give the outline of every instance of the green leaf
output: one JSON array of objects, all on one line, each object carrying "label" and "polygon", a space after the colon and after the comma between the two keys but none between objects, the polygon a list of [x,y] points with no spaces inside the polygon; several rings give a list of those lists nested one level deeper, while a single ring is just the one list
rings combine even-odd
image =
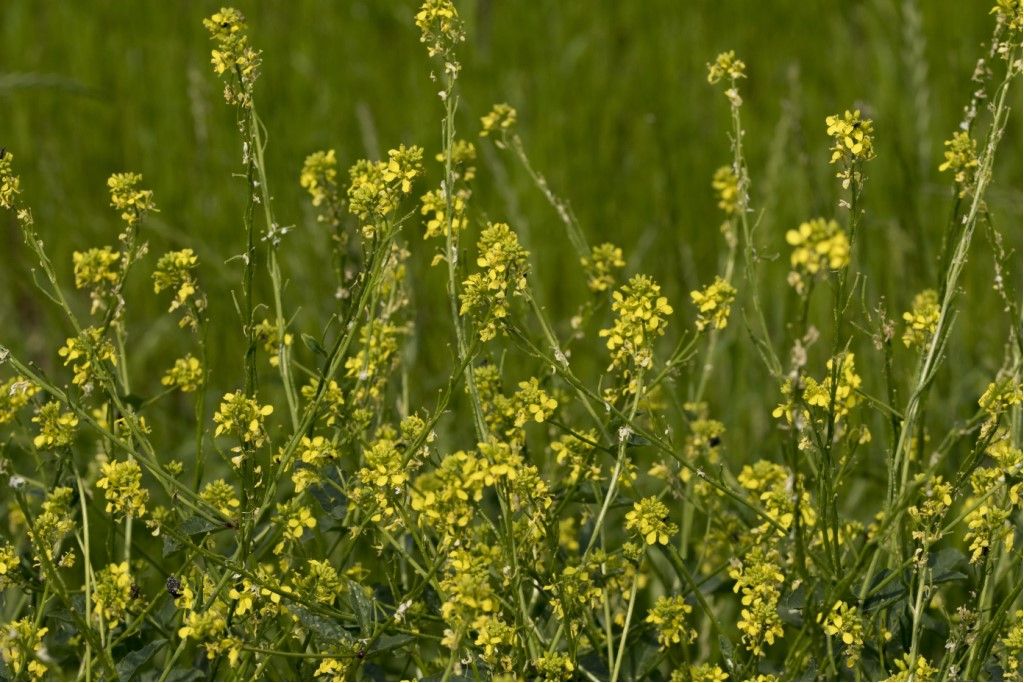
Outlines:
[{"label": "green leaf", "polygon": [[[181,534],[187,536],[193,536],[204,533],[223,528],[222,525],[201,517],[194,516],[185,520],[176,530]],[[163,556],[166,557],[179,549],[181,545],[177,540],[165,532],[163,535]]]},{"label": "green leaf", "polygon": [[346,645],[352,644],[354,638],[340,623],[334,620],[317,614],[303,606],[289,601],[288,606],[289,611],[297,617],[302,625],[318,640],[328,643],[342,643]]},{"label": "green leaf", "polygon": [[116,665],[118,677],[122,680],[130,680],[136,677],[138,672],[167,641],[164,639],[156,639],[139,649],[129,653],[122,658]]},{"label": "green leaf", "polygon": [[355,614],[360,627],[365,632],[369,632],[370,628],[374,622],[374,608],[372,599],[365,594],[363,585],[355,581],[350,580],[348,584],[348,590],[350,605]]}]

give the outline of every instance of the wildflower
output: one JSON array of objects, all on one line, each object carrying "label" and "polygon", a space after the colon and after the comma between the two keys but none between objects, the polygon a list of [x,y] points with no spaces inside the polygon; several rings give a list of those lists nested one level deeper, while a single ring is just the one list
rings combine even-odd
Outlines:
[{"label": "wildflower", "polygon": [[734,50],[718,54],[714,63],[708,64],[708,83],[715,84],[725,78],[734,80],[745,77],[745,72],[746,66],[744,62],[736,58]]},{"label": "wildflower", "polygon": [[161,379],[161,385],[169,387],[175,387],[186,393],[196,391],[203,382],[204,372],[200,360],[189,354],[182,358],[176,359],[173,367],[169,369]]},{"label": "wildflower", "polygon": [[[826,377],[820,383],[812,378],[807,378],[803,398],[810,406],[829,411],[834,410],[834,416],[836,420],[843,418],[862,401],[857,392],[861,384],[861,377],[856,373],[853,353],[842,353],[835,358],[828,360],[826,364]],[[833,392],[833,377],[838,381]],[[839,364],[838,370],[834,370],[834,365],[837,360]]]},{"label": "wildflower", "polygon": [[[425,227],[424,239],[444,236],[448,226],[447,207],[443,190],[436,190],[425,193],[421,198],[421,214],[428,217]],[[468,224],[468,219],[466,215],[466,196],[456,193],[452,200],[451,230],[456,234],[465,229]]]},{"label": "wildflower", "polygon": [[999,22],[1006,25],[1011,32],[1019,32],[1024,26],[1024,4],[1019,0],[996,0],[995,6],[991,9],[990,14],[996,14]]},{"label": "wildflower", "polygon": [[845,190],[854,181],[860,184],[862,180],[859,165],[874,158],[873,139],[873,123],[870,119],[862,118],[859,109],[852,113],[848,110],[842,115],[833,115],[826,118],[827,133],[832,139],[830,164],[834,164],[838,161],[842,161],[843,167],[836,175],[842,182],[842,186]]},{"label": "wildflower", "polygon": [[473,627],[477,632],[477,637],[474,644],[483,648],[482,660],[493,665],[498,659],[496,655],[500,650],[512,647],[516,641],[514,628],[504,623],[500,618],[489,615],[481,615],[473,622]]},{"label": "wildflower", "polygon": [[977,142],[965,131],[957,131],[951,139],[945,141],[944,161],[938,168],[939,172],[954,171],[954,180],[959,189],[961,198],[966,195],[974,185],[974,175],[979,164],[977,152]]},{"label": "wildflower", "polygon": [[354,393],[354,402],[360,402],[369,398],[377,399],[384,389],[388,375],[394,366],[399,348],[399,335],[407,329],[380,319],[368,321],[360,330],[360,346],[357,352],[346,359],[345,363],[346,377],[359,380],[359,386]]},{"label": "wildflower", "polygon": [[936,526],[940,524],[953,501],[952,497],[953,489],[952,484],[945,482],[940,475],[931,475],[923,489],[920,502],[908,508],[908,514],[914,525],[913,537],[925,545],[938,541],[940,537],[932,531]]},{"label": "wildflower", "polygon": [[266,433],[264,427],[264,418],[273,413],[273,407],[269,405],[261,405],[254,399],[246,396],[240,392],[225,394],[218,409],[215,413],[213,419],[216,424],[215,437],[227,432],[240,440],[241,446],[247,449],[253,449],[261,447],[266,442]]},{"label": "wildflower", "polygon": [[1005,376],[989,384],[985,391],[978,401],[979,406],[991,417],[997,417],[1013,406],[1021,404],[1022,400],[1022,390],[1020,385],[1013,376]]},{"label": "wildflower", "polygon": [[[282,532],[282,540],[276,544],[273,550],[275,555],[283,555],[285,550],[301,540],[307,529],[314,529],[317,525],[317,521],[309,507],[300,504],[297,499],[293,499],[287,503],[277,505],[277,513],[274,518],[273,522]],[[282,567],[287,569],[289,558],[282,558]]]},{"label": "wildflower", "polygon": [[597,442],[597,434],[593,429],[581,434],[582,438],[572,434],[567,434],[560,437],[550,445],[556,461],[561,466],[567,468],[566,482],[571,485],[582,479],[593,481],[599,480],[601,476],[601,467],[594,462],[596,449],[593,444]]},{"label": "wildflower", "polygon": [[683,596],[660,596],[646,618],[646,622],[652,624],[657,631],[658,643],[662,649],[667,649],[676,644],[685,644],[692,643],[697,637],[697,632],[686,623],[686,615],[692,612],[692,607],[686,603]]},{"label": "wildflower", "polygon": [[[793,492],[792,474],[783,466],[763,459],[751,465],[745,465],[737,478],[741,486],[756,495],[767,516],[776,522],[783,529],[789,530],[795,521],[796,497]],[[809,495],[805,489],[800,498],[801,520],[807,526],[813,525],[815,518]],[[763,525],[754,529],[755,534],[761,536],[774,530],[766,521]]]},{"label": "wildflower", "polygon": [[[456,180],[461,180],[467,183],[475,178],[476,170],[475,163],[477,159],[477,153],[475,145],[470,141],[462,139],[456,139],[451,146],[450,151],[452,170]],[[447,158],[446,153],[442,151],[435,155],[435,161],[445,163]]]},{"label": "wildflower", "polygon": [[221,601],[216,601],[210,609],[203,611],[192,611],[187,614],[183,625],[178,631],[178,637],[184,639],[192,639],[200,643],[210,644],[218,641],[227,628],[226,614],[226,607]]},{"label": "wildflower", "polygon": [[16,198],[20,191],[20,178],[13,173],[12,164],[14,155],[5,151],[0,156],[0,207],[10,209],[14,208]]},{"label": "wildflower", "polygon": [[460,295],[461,302],[460,315],[474,314],[479,316],[479,337],[484,341],[495,338],[499,324],[509,316],[508,302],[511,297],[522,295],[527,287],[526,277],[528,270],[528,253],[521,246],[515,233],[505,223],[491,223],[482,232],[478,245],[479,253],[477,264],[483,272],[471,274],[463,283],[463,290]]},{"label": "wildflower", "polygon": [[516,395],[516,402],[522,406],[515,420],[515,425],[520,428],[529,420],[537,422],[543,422],[551,416],[558,407],[557,401],[549,396],[544,390],[540,388],[537,378],[532,378],[519,383],[519,390]]},{"label": "wildflower", "polygon": [[603,595],[601,588],[596,584],[587,566],[568,565],[563,568],[560,574],[548,585],[544,586],[544,590],[552,593],[552,605],[555,615],[560,619],[567,622],[570,632],[577,634],[586,622],[586,617],[590,610],[599,605]]},{"label": "wildflower", "polygon": [[146,213],[156,210],[152,191],[138,188],[142,180],[141,174],[127,172],[125,173],[115,173],[109,177],[107,183],[110,193],[112,207],[121,212],[121,217],[130,227],[134,227]]},{"label": "wildflower", "polygon": [[834,139],[830,164],[842,160],[849,163],[856,161],[865,161],[874,158],[873,141],[873,124],[871,120],[862,118],[859,109],[852,113],[848,110],[842,115],[834,115],[826,117],[827,134]]},{"label": "wildflower", "polygon": [[[341,388],[335,380],[324,381],[321,391],[322,400],[320,413],[325,425],[329,427],[334,426],[344,415],[345,398]],[[313,378],[300,389],[301,396],[308,401],[313,401],[317,396],[320,379]]]},{"label": "wildflower", "polygon": [[904,312],[902,317],[907,324],[902,340],[906,347],[924,348],[930,341],[932,336],[937,328],[940,316],[940,310],[937,291],[929,289],[921,292],[914,297],[911,311]]},{"label": "wildflower", "polygon": [[679,530],[675,524],[668,521],[669,515],[668,507],[655,497],[646,497],[635,503],[632,510],[626,514],[626,527],[627,531],[633,531],[643,538],[645,543],[649,545],[659,544],[668,545],[670,538]]},{"label": "wildflower", "polygon": [[568,654],[556,652],[543,654],[531,660],[531,664],[536,671],[539,680],[552,681],[562,681],[571,680],[576,667],[572,659]]},{"label": "wildflower", "polygon": [[0,591],[3,591],[16,582],[18,569],[20,568],[20,560],[14,547],[11,543],[7,542],[0,546]]},{"label": "wildflower", "polygon": [[108,628],[115,628],[124,618],[133,601],[133,582],[127,561],[119,564],[111,564],[98,572],[93,593],[93,602],[95,609],[95,614],[101,618]]},{"label": "wildflower", "polygon": [[293,342],[293,335],[286,332],[282,334],[278,326],[267,319],[263,320],[252,327],[255,340],[262,343],[264,351],[269,354],[269,362],[272,367],[279,367],[283,351],[291,347]]},{"label": "wildflower", "polygon": [[205,485],[200,492],[200,498],[205,502],[217,509],[219,513],[226,517],[230,517],[236,512],[240,505],[238,495],[234,487],[229,484],[223,479],[219,479]]},{"label": "wildflower", "polygon": [[987,558],[991,549],[1001,541],[1004,547],[1008,551],[1012,549],[1014,538],[1014,526],[1009,522],[1010,510],[987,504],[982,504],[970,512],[966,518],[968,529],[964,539],[971,554],[970,559],[970,564],[977,564]]},{"label": "wildflower", "polygon": [[[201,310],[204,306],[203,300],[196,297],[197,283],[194,273],[198,263],[198,258],[190,248],[169,252],[160,257],[153,272],[154,292],[159,293],[167,288],[175,291],[168,311],[172,312],[180,307],[184,307],[191,302],[196,308]],[[179,323],[182,328],[188,325],[195,326],[198,322],[191,311],[187,311]]]},{"label": "wildflower", "polygon": [[864,623],[856,607],[852,607],[842,601],[837,601],[826,616],[819,616],[819,623],[821,623],[826,634],[830,636],[838,636],[843,642],[847,656],[846,665],[852,669],[860,657],[860,652],[863,647]]},{"label": "wildflower", "polygon": [[245,108],[252,107],[252,95],[255,82],[258,77],[261,60],[260,52],[250,47],[246,33],[247,26],[243,15],[235,8],[223,8],[203,22],[216,46],[211,52],[211,63],[216,74],[220,76],[227,74],[224,94],[226,102]]},{"label": "wildflower", "polygon": [[14,376],[0,383],[0,425],[11,422],[19,411],[28,404],[32,397],[38,393],[39,389],[37,385],[22,376]]},{"label": "wildflower", "polygon": [[699,312],[696,324],[699,331],[703,331],[709,327],[716,330],[720,330],[726,327],[732,304],[735,298],[736,290],[730,283],[720,277],[716,277],[713,283],[702,290],[691,291],[690,295]]},{"label": "wildflower", "polygon": [[[412,181],[422,173],[422,148],[416,146],[408,147],[402,145],[397,149],[393,149],[388,152],[388,161],[373,162],[366,160],[357,161],[349,170],[350,184],[347,192],[350,212],[364,221],[375,223],[383,220],[396,209],[401,195],[411,193]],[[365,226],[363,231],[368,237],[374,235],[376,228],[372,226]]]},{"label": "wildflower", "polygon": [[727,79],[730,87],[725,90],[725,94],[733,108],[738,108],[742,103],[737,84],[738,80],[746,77],[745,71],[746,67],[745,63],[737,58],[732,50],[718,55],[714,63],[708,64],[708,82],[713,85]]},{"label": "wildflower", "polygon": [[1003,680],[1015,680],[1021,678],[1021,656],[1024,649],[1024,611],[1018,610],[1007,621],[1007,629],[1005,635],[1000,639],[998,648],[1003,671]]},{"label": "wildflower", "polygon": [[906,653],[902,657],[895,659],[895,663],[897,671],[890,677],[884,680],[889,681],[930,681],[938,671],[936,668],[932,667],[924,657],[919,655],[916,662],[912,662],[910,653]]},{"label": "wildflower", "polygon": [[117,282],[120,274],[115,266],[121,257],[121,253],[114,251],[109,245],[99,248],[91,248],[83,252],[73,251],[73,263],[76,289],[89,289],[92,302],[92,312],[94,313],[102,307],[104,297],[109,295],[111,289]]},{"label": "wildflower", "polygon": [[29,537],[35,546],[43,548],[48,558],[52,560],[55,550],[61,541],[75,528],[70,509],[73,493],[72,489],[68,487],[58,487],[51,490],[42,504],[42,510],[35,520],[35,529],[29,531]]},{"label": "wildflower", "polygon": [[780,569],[778,551],[756,547],[730,569],[729,576],[735,580],[734,592],[742,593],[740,619],[737,624],[748,650],[755,655],[761,656],[765,655],[764,644],[773,645],[776,637],[782,637],[784,633],[777,607],[780,596],[780,587],[785,578]]},{"label": "wildflower", "polygon": [[622,250],[614,245],[608,242],[592,247],[589,257],[581,257],[580,261],[587,275],[589,289],[593,292],[604,292],[615,284],[615,272],[625,266]]},{"label": "wildflower", "polygon": [[142,473],[138,463],[132,460],[120,461],[107,462],[101,465],[102,478],[97,481],[97,487],[105,490],[107,503],[106,512],[113,512],[118,515],[143,516],[146,510],[145,503],[148,498],[148,492],[140,486]]},{"label": "wildflower", "polygon": [[47,667],[41,660],[47,655],[43,639],[49,628],[36,626],[30,617],[0,625],[0,658],[17,678],[26,674],[31,681],[40,680],[46,673]]},{"label": "wildflower", "polygon": [[609,370],[621,369],[629,382],[624,392],[633,394],[636,389],[630,366],[645,369],[653,367],[653,345],[655,340],[664,334],[667,323],[666,317],[674,312],[666,297],[660,296],[660,287],[649,277],[637,274],[613,294],[612,310],[618,315],[612,327],[600,330],[599,335],[607,338],[606,346],[611,352],[612,361]]},{"label": "wildflower", "polygon": [[739,206],[739,177],[731,166],[722,166],[715,171],[712,182],[712,186],[718,199],[718,207],[723,210],[725,214],[730,216],[736,213]]},{"label": "wildflower", "polygon": [[40,432],[33,438],[33,443],[36,448],[57,449],[71,445],[74,439],[76,427],[79,421],[75,415],[69,412],[61,412],[62,406],[58,401],[50,401],[39,408],[31,420],[39,426]]},{"label": "wildflower", "polygon": [[336,228],[341,221],[341,201],[338,188],[338,168],[335,150],[330,150],[314,152],[306,157],[300,175],[300,186],[307,191],[310,196],[313,207],[321,209],[317,217],[318,222],[324,223]]},{"label": "wildflower", "polygon": [[514,127],[517,121],[517,111],[512,107],[506,103],[500,103],[494,105],[489,113],[481,118],[481,126],[480,137],[487,137],[494,133],[500,133],[503,135]]},{"label": "wildflower", "polygon": [[440,55],[445,59],[451,59],[451,54],[457,44],[465,40],[465,34],[462,21],[452,0],[425,0],[415,17],[416,26],[421,30],[420,42],[426,44],[429,57]]},{"label": "wildflower", "polygon": [[322,680],[327,680],[340,682],[345,680],[344,675],[348,668],[346,664],[334,658],[327,658],[322,660],[314,673],[314,676],[321,677],[327,677]]},{"label": "wildflower", "polygon": [[850,245],[845,232],[841,229],[836,221],[819,218],[802,223],[797,229],[786,231],[786,242],[794,247],[790,260],[795,273],[793,280],[798,292],[803,293],[806,286],[805,277],[843,268],[849,264]]},{"label": "wildflower", "polygon": [[103,330],[97,327],[89,327],[83,329],[77,337],[72,337],[67,339],[64,346],[58,350],[58,354],[64,361],[65,366],[71,365],[74,372],[73,383],[80,386],[90,383],[95,377],[95,369],[102,362],[106,361],[116,366],[116,358],[113,345],[103,337]]},{"label": "wildflower", "polygon": [[402,454],[389,434],[384,433],[370,444],[363,452],[364,466],[356,473],[361,486],[355,490],[355,497],[374,510],[371,519],[376,522],[392,519],[396,512],[394,501],[397,495],[403,492],[409,477]]},{"label": "wildflower", "polygon": [[306,574],[298,580],[297,586],[307,592],[317,603],[331,605],[342,590],[342,585],[336,569],[328,561],[308,560],[308,568]]},{"label": "wildflower", "polygon": [[707,663],[693,665],[689,667],[689,672],[682,670],[673,671],[672,679],[678,681],[686,681],[684,680],[715,682],[727,681],[728,677],[726,673],[720,666]]}]

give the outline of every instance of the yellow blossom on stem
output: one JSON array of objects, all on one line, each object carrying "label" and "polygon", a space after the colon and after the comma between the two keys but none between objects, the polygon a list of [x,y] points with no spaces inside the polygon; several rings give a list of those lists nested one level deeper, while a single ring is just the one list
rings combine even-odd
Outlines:
[{"label": "yellow blossom on stem", "polygon": [[627,531],[633,531],[643,539],[646,544],[651,545],[659,544],[666,545],[670,542],[670,538],[678,531],[678,527],[673,523],[668,521],[669,511],[667,506],[655,497],[646,497],[635,503],[632,510],[626,514],[625,518]]}]

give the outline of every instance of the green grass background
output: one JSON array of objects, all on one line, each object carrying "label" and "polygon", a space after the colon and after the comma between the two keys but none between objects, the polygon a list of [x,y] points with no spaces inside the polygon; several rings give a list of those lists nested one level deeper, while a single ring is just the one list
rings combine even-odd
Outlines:
[{"label": "green grass background", "polygon": [[[969,77],[992,27],[987,3],[950,0],[491,1],[462,0],[469,37],[463,51],[461,133],[473,137],[491,102],[506,101],[520,109],[520,131],[535,165],[574,209],[590,241],[614,241],[626,250],[629,271],[655,275],[677,309],[671,332],[682,333],[694,316],[686,292],[713,277],[724,249],[709,177],[730,159],[725,98],[705,82],[705,65],[719,50],[734,49],[748,63],[749,79],[743,83],[746,142],[762,242],[781,258],[766,268],[763,289],[770,325],[780,334],[795,302],[786,281],[784,231],[809,217],[835,215],[839,189],[828,161],[824,116],[858,106],[876,121],[878,158],[868,166],[867,213],[856,259],[871,304],[884,295],[894,315],[907,308],[914,293],[934,282],[936,257],[951,205],[948,180],[937,172],[943,142],[959,123],[971,86]],[[219,7],[214,2],[44,2],[5,0],[0,8],[0,143],[13,153],[40,232],[69,286],[71,251],[116,241],[118,218],[108,206],[105,179],[112,171],[139,170],[162,210],[146,223],[150,266],[165,249],[192,246],[202,258],[201,278],[220,328],[213,355],[215,381],[224,391],[241,381],[241,332],[233,317],[230,292],[239,280],[240,265],[227,259],[242,250],[240,156],[234,121],[209,66],[209,42],[200,20]],[[265,60],[257,104],[269,130],[268,168],[280,223],[296,227],[283,248],[287,306],[301,308],[297,323],[312,333],[330,310],[332,289],[326,246],[296,180],[304,156],[315,149],[334,147],[344,168],[361,156],[377,157],[400,142],[422,144],[431,156],[439,144],[441,107],[413,21],[413,0],[246,2],[239,2]],[[484,143],[473,209],[478,217],[511,222],[533,254],[543,301],[560,320],[572,313],[585,293],[572,251],[556,216],[518,167]],[[936,427],[965,414],[999,364],[1010,321],[992,291],[991,250],[979,232],[963,282],[963,308],[939,385]],[[31,264],[11,217],[0,217],[0,341],[51,370],[66,330],[53,307],[32,291]],[[743,332],[741,316],[735,314],[708,397],[739,452],[755,456],[777,396]],[[440,269],[428,268],[431,253],[414,230],[410,235],[418,328],[410,352],[417,369],[413,401],[427,400],[449,369],[451,332]],[[129,290],[130,355],[135,377],[151,378],[139,393],[156,392],[162,370],[190,346],[139,267]],[[1021,124],[1018,110],[1010,121],[989,199],[994,218],[1018,254],[1021,240]],[[867,389],[881,396],[879,358],[864,337],[855,343]],[[1019,297],[1019,257],[1013,256],[1012,282]],[[813,357],[819,368],[829,344],[820,344]]]}]

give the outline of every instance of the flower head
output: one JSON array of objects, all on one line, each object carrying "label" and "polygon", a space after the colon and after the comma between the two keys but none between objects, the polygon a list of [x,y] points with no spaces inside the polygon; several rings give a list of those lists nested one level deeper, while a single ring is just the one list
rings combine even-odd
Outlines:
[{"label": "flower head", "polygon": [[911,310],[903,313],[903,318],[906,323],[906,327],[902,340],[906,347],[923,348],[929,343],[938,326],[940,315],[940,309],[937,292],[929,288],[915,295]]},{"label": "flower head", "polygon": [[142,517],[146,511],[145,503],[148,498],[148,491],[141,487],[142,473],[138,463],[132,460],[106,462],[101,466],[102,478],[97,481],[97,487],[106,491],[106,512],[113,512],[119,516],[128,515],[136,517]]},{"label": "flower head", "polygon": [[690,293],[691,298],[698,309],[698,317],[696,323],[699,332],[709,328],[720,330],[726,327],[732,304],[735,298],[736,290],[730,283],[720,277],[716,277],[714,282],[701,290],[696,290]]},{"label": "flower head", "polygon": [[252,107],[253,87],[258,76],[261,59],[260,53],[249,45],[244,16],[237,9],[226,7],[203,21],[216,47],[211,51],[211,62],[215,73],[225,78],[225,88],[224,95],[227,102],[246,108]]},{"label": "flower head", "polygon": [[128,172],[124,173],[116,173],[110,176],[107,182],[110,193],[112,207],[121,212],[121,218],[130,226],[135,226],[145,214],[156,210],[152,191],[139,188],[143,176],[136,173]]},{"label": "flower head", "polygon": [[671,537],[679,530],[675,524],[668,521],[669,511],[667,506],[655,497],[646,497],[635,503],[632,510],[626,514],[626,530],[635,532],[649,545],[667,545]]},{"label": "flower head", "polygon": [[692,612],[692,606],[687,604],[683,596],[660,596],[648,614],[646,622],[653,625],[656,629],[659,646],[663,649],[668,649],[674,645],[691,643],[697,638],[697,632],[687,624],[687,615]]},{"label": "flower head", "polygon": [[606,242],[592,247],[590,255],[586,257],[581,257],[580,261],[587,275],[589,289],[593,292],[604,292],[614,285],[616,280],[615,273],[625,266],[622,250],[614,245]]}]

